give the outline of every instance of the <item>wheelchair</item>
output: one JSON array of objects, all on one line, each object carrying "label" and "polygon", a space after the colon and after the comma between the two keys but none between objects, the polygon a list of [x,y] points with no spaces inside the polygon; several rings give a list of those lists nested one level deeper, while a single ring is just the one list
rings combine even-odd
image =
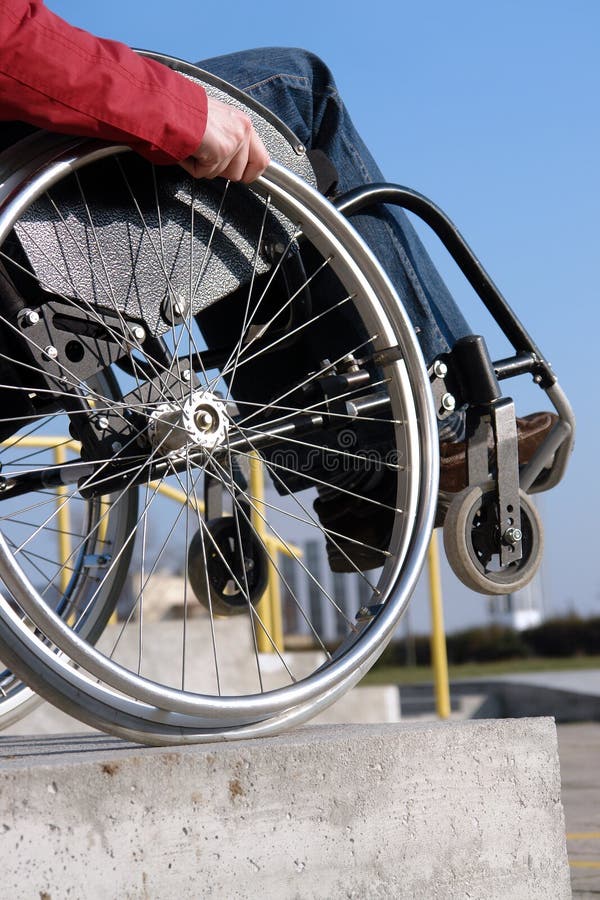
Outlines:
[{"label": "wheelchair", "polygon": [[[156,168],[122,146],[35,132],[7,149],[0,158],[0,430],[0,718],[5,726],[30,709],[39,695],[94,727],[143,743],[172,744],[269,735],[312,718],[360,680],[389,642],[417,584],[434,524],[444,521],[444,542],[450,562],[465,585],[485,593],[507,593],[529,582],[541,560],[543,530],[529,495],[556,485],[564,472],[573,442],[574,416],[551,368],[449,220],[424,197],[396,185],[367,185],[331,203],[320,194],[306,151],[282,122],[234,88],[186,63],[149,53],[248,113],[275,161],[252,187],[222,182],[194,182],[180,168]],[[407,207],[426,221],[443,241],[515,348],[514,356],[492,363],[481,336],[466,337],[427,370],[408,318],[388,278],[351,224],[352,214],[381,203]],[[514,403],[502,395],[501,380],[530,373],[556,409],[556,423],[528,463],[520,467]],[[466,409],[468,484],[454,496],[438,496],[438,423],[458,408]],[[263,607],[264,587],[274,571],[316,650],[293,659],[279,644]],[[297,533],[318,543],[334,571],[355,572],[362,600],[353,611],[341,605],[326,578],[293,546]],[[321,621],[296,584],[305,581],[336,628],[336,643],[325,637]],[[177,615],[167,620],[156,615],[157,604],[175,592]],[[267,490],[262,492],[254,476],[259,466],[267,473]],[[57,560],[56,536],[68,542]]]}]

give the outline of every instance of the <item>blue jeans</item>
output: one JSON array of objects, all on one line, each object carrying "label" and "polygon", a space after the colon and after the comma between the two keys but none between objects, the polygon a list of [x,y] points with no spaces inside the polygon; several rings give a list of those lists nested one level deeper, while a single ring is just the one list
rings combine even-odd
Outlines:
[{"label": "blue jeans", "polygon": [[[240,88],[270,109],[290,127],[306,147],[323,150],[339,173],[338,192],[342,194],[352,187],[385,180],[366,146],[357,132],[337,90],[332,74],[319,58],[303,50],[282,47],[247,51],[201,61],[198,65]],[[372,214],[353,216],[352,222],[378,258],[395,287],[415,328],[425,358],[428,363],[437,355],[450,349],[458,338],[471,331],[405,214],[397,208],[380,208]]]}]

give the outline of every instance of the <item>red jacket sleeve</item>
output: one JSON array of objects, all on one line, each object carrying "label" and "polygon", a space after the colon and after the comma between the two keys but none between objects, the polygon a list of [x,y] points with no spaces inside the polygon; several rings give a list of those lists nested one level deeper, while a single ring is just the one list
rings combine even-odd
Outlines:
[{"label": "red jacket sleeve", "polygon": [[0,0],[0,120],[17,120],[62,133],[79,134],[127,144],[153,162],[167,164],[187,158],[200,144],[206,125],[207,103],[205,92],[201,87],[159,63],[140,57],[123,44],[99,38],[68,24],[48,10],[41,0]]}]

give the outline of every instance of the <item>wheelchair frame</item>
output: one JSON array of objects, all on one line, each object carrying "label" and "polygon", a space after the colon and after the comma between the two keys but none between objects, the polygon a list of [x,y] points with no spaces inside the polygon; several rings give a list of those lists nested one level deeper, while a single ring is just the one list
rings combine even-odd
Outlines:
[{"label": "wheelchair frame", "polygon": [[[437,205],[420,193],[397,184],[383,183],[364,186],[351,191],[333,203],[347,217],[367,208],[382,204],[396,205],[415,214],[434,231],[513,347],[515,355],[492,362],[480,336],[471,336],[458,341],[451,353],[439,358],[441,363],[450,364],[447,371],[434,363],[430,370],[433,376],[432,388],[436,402],[438,417],[443,418],[448,412],[440,400],[449,393],[457,406],[484,406],[492,413],[501,397],[500,381],[530,373],[535,383],[544,390],[558,414],[559,422],[517,479],[525,491],[543,491],[554,487],[563,477],[574,442],[575,418],[571,407],[549,363],[452,221]],[[497,445],[509,439],[504,424],[499,422],[494,430]],[[519,459],[512,447],[512,458]]]},{"label": "wheelchair frame", "polygon": [[[335,201],[336,208],[348,217],[379,205],[396,205],[415,214],[434,231],[514,349],[515,355],[492,362],[482,336],[472,335],[459,339],[451,350],[434,361],[429,370],[438,420],[443,420],[459,407],[467,410],[467,448],[468,484],[461,498],[440,498],[440,512],[436,524],[444,524],[448,507],[453,504],[452,514],[444,533],[446,549],[451,564],[459,578],[472,589],[486,592],[486,580],[476,570],[476,555],[471,547],[470,556],[458,551],[455,532],[460,519],[460,542],[470,543],[469,528],[473,527],[473,508],[469,512],[471,519],[464,523],[465,506],[477,499],[471,488],[485,487],[498,505],[499,521],[494,523],[494,535],[501,567],[520,561],[523,554],[520,508],[524,502],[523,495],[551,489],[562,479],[574,444],[575,422],[573,411],[550,365],[515,313],[449,217],[429,199],[414,190],[396,184],[380,183],[353,189]],[[500,381],[531,373],[534,382],[546,393],[558,415],[557,421],[526,464],[520,467],[514,402],[503,396]],[[493,593],[506,593],[524,585],[518,580],[514,584],[502,580],[487,587]],[[497,460],[494,477],[490,475],[490,458]],[[542,546],[540,542],[535,548],[541,559]],[[529,509],[530,520],[537,518],[533,509]],[[541,527],[540,523],[533,527],[541,533]]]},{"label": "wheelchair frame", "polygon": [[[362,604],[341,643],[310,674],[273,689],[263,687],[256,647],[260,692],[225,697],[218,682],[215,696],[188,690],[145,678],[131,663],[120,664],[92,645],[117,600],[110,586],[98,608],[100,627],[73,629],[68,602],[63,616],[49,608],[16,558],[21,548],[0,534],[0,574],[18,608],[0,596],[0,655],[17,675],[60,707],[107,731],[155,744],[237,738],[272,733],[310,718],[357,682],[384,649],[409,601],[425,557],[437,499],[437,422],[452,406],[470,404],[469,481],[477,485],[489,480],[498,503],[511,508],[510,525],[519,530],[520,491],[548,489],[561,478],[572,443],[573,415],[549,366],[449,220],[424,197],[395,185],[375,185],[352,192],[332,206],[294,174],[273,163],[253,191],[293,220],[289,248],[304,240],[313,241],[365,320],[371,351],[318,362],[316,373],[308,366],[306,382],[319,388],[321,400],[303,400],[303,380],[283,395],[294,411],[249,441],[227,399],[221,400],[207,378],[204,390],[198,383],[204,352],[189,350],[189,373],[175,343],[175,368],[167,364],[168,379],[150,371],[165,349],[151,322],[130,320],[130,308],[123,306],[110,324],[130,356],[130,370],[148,380],[142,392],[94,398],[90,407],[84,395],[68,418],[89,420],[89,433],[109,475],[90,489],[94,468],[88,456],[80,466],[44,467],[0,482],[5,497],[69,484],[89,506],[108,492],[121,498],[137,484],[168,476],[183,478],[191,463],[211,470],[214,448],[227,438],[228,451],[268,450],[275,440],[311,440],[316,427],[340,435],[340,415],[360,428],[393,410],[392,424],[402,465],[394,466],[394,521],[382,571],[369,604]],[[481,338],[467,338],[426,372],[413,330],[386,276],[345,218],[369,205],[391,202],[416,212],[438,233],[514,346],[515,356],[492,364]],[[0,210],[4,227],[0,244],[29,205],[63,179],[76,178],[88,163],[118,155],[125,149],[50,137],[31,140],[32,161],[5,181]],[[530,372],[559,411],[559,423],[519,476],[514,406],[500,395],[499,380]],[[49,392],[74,374],[91,346],[85,336],[77,338],[84,349],[80,359],[66,337],[47,345],[42,337],[46,321],[41,311],[24,308],[10,328],[28,342]],[[128,478],[131,457],[120,456],[132,433],[110,411],[122,398],[126,404],[141,404],[152,465]],[[306,177],[306,156],[293,136],[254,106],[249,110],[263,136]],[[89,594],[87,569],[102,584],[102,566],[96,540],[103,515],[97,512],[78,576],[84,584],[85,613],[97,603],[96,593]],[[246,609],[256,645],[256,630],[265,629],[249,587],[250,570],[245,559],[227,564],[238,589],[248,597]],[[205,562],[209,551],[224,564],[224,546],[209,522],[201,525],[196,559]],[[242,558],[243,537],[257,511],[251,497],[240,502],[236,529]],[[248,494],[244,476],[232,464],[223,479],[235,510],[238,493]],[[183,333],[167,279],[169,301],[154,312],[166,322],[165,332]],[[55,287],[60,315],[65,304],[98,319],[100,306],[75,303]],[[490,476],[486,422],[491,422],[498,465],[496,478]],[[500,561],[509,565],[520,559],[520,548],[503,546],[504,521],[500,533]],[[178,384],[190,382],[190,413],[173,399]],[[200,80],[205,76],[190,65],[149,54]],[[204,500],[207,510],[220,507],[210,487],[205,473]],[[339,547],[346,537],[328,526],[321,535]],[[208,91],[228,94],[219,79],[207,80]],[[207,574],[206,597],[214,636],[211,590]],[[106,418],[92,413],[98,402],[108,404]],[[191,296],[186,315],[202,315],[204,308],[192,309]],[[92,250],[98,237],[90,215]],[[151,362],[145,369],[138,360],[142,352]],[[203,431],[217,434],[204,444]],[[253,266],[248,308],[257,264]],[[65,351],[70,363],[59,367]],[[334,491],[349,491],[333,481]],[[134,528],[125,542],[128,554]],[[98,347],[107,336],[96,333]],[[241,354],[245,316],[237,356]],[[111,350],[105,365],[116,361]],[[170,440],[168,454],[160,448]],[[334,452],[324,444],[321,453]],[[233,101],[243,103],[238,91]]]}]

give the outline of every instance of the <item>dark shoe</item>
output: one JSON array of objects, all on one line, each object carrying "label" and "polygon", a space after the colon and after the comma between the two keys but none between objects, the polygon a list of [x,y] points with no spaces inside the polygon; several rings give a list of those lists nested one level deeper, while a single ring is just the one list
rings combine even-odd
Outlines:
[{"label": "dark shoe", "polygon": [[[332,572],[348,572],[365,571],[381,567],[384,563],[394,522],[396,498],[396,472],[384,469],[374,473],[354,474],[347,482],[332,486],[318,488],[319,497],[314,501],[314,508],[323,527],[331,533],[327,538],[326,546],[329,565]],[[346,490],[340,491],[339,486]]]},{"label": "dark shoe", "polygon": [[[464,489],[468,484],[467,455],[467,447],[465,442],[451,443],[441,442],[440,447],[440,479],[439,488],[440,492],[454,494]],[[539,412],[517,419],[517,426],[519,457],[519,464],[523,465],[529,461],[558,419],[555,414],[547,412]]]},{"label": "dark shoe", "polygon": [[[343,484],[319,487],[319,496],[313,505],[323,527],[332,533],[327,540],[327,556],[332,572],[365,571],[383,566],[393,525],[396,490],[396,473],[389,470],[380,470],[377,474],[353,475]],[[442,442],[440,446],[440,492],[435,527],[441,526],[452,495],[467,487],[468,479],[465,442],[453,443]],[[528,462],[557,420],[556,414],[542,412],[517,419],[519,464]],[[378,501],[379,505],[369,502],[368,498]]]}]

